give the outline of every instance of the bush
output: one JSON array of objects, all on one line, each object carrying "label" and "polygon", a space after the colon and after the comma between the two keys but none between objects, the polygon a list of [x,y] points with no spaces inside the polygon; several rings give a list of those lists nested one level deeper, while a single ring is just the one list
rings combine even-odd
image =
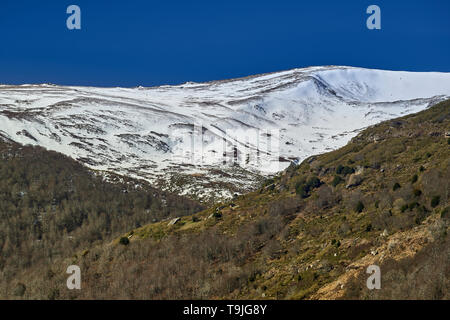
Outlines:
[{"label": "bush", "polygon": [[361,213],[364,209],[364,204],[360,201],[359,201],[356,206],[355,209],[355,210],[357,213]]},{"label": "bush", "polygon": [[412,177],[411,182],[411,183],[415,184],[413,183],[417,182],[418,178],[418,175],[416,174]]},{"label": "bush", "polygon": [[421,196],[422,192],[422,191],[418,189],[414,189],[413,193],[415,197],[417,197]]},{"label": "bush", "polygon": [[128,245],[130,241],[129,241],[128,237],[121,237],[119,241],[120,244],[124,245]]},{"label": "bush", "polygon": [[414,208],[419,207],[419,203],[417,202],[413,202],[408,205],[410,206],[408,206],[410,211],[412,211]]},{"label": "bush", "polygon": [[296,194],[297,194],[302,198],[307,198],[309,195],[308,191],[306,190],[306,186],[303,184],[297,184],[296,187]]},{"label": "bush", "polygon": [[22,283],[18,283],[18,284],[15,288],[13,293],[15,296],[22,297],[24,295],[26,290],[26,286]]},{"label": "bush", "polygon": [[355,171],[352,167],[339,165],[338,166],[336,169],[336,173],[339,174],[347,175],[348,174],[354,173]]},{"label": "bush", "polygon": [[448,218],[449,216],[450,211],[450,207],[445,207],[447,208],[442,209],[441,214],[441,218]]},{"label": "bush", "polygon": [[435,208],[435,207],[439,205],[440,201],[440,196],[438,195],[436,196],[434,196],[431,200],[431,207]]},{"label": "bush", "polygon": [[331,243],[333,246],[340,247],[341,243],[340,244],[340,240],[332,239]]},{"label": "bush", "polygon": [[333,187],[335,187],[340,183],[344,181],[342,178],[336,175],[333,180],[331,184],[332,184]]},{"label": "bush", "polygon": [[395,191],[400,188],[401,188],[401,185],[397,182],[396,182],[393,187],[393,191]]},{"label": "bush", "polygon": [[59,298],[60,294],[60,293],[59,289],[55,288],[51,288],[49,293],[47,297],[48,300],[55,300]]},{"label": "bush", "polygon": [[322,183],[318,177],[312,177],[312,178],[308,180],[307,185],[309,189],[309,190],[320,187],[320,186]]},{"label": "bush", "polygon": [[302,197],[302,198],[306,198],[310,196],[310,192],[315,188],[321,187],[322,183],[318,177],[312,177],[306,182],[302,181],[297,183],[296,188],[296,193]]}]

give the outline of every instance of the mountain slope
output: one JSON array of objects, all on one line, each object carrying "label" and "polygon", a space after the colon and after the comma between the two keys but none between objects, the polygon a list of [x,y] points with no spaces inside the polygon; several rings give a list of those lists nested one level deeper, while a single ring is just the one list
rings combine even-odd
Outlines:
[{"label": "mountain slope", "polygon": [[[182,217],[172,223],[158,222],[134,229],[111,242],[104,242],[81,251],[66,253],[67,258],[53,261],[46,266],[52,276],[42,279],[41,270],[32,269],[14,280],[24,285],[23,298],[99,299],[103,298],[144,299],[241,298],[262,299],[415,299],[448,299],[450,280],[448,265],[449,253],[450,175],[450,99],[419,113],[387,121],[366,129],[341,149],[308,158],[299,165],[292,165],[256,191],[190,216]],[[73,291],[65,290],[65,268],[71,264],[80,265],[82,272],[83,290]],[[366,286],[366,268],[371,264],[380,265],[382,277],[382,289],[370,291]],[[10,284],[3,292],[3,296],[11,299],[14,285]]]},{"label": "mountain slope", "polygon": [[112,183],[94,175],[90,170],[74,160],[55,152],[32,146],[22,146],[12,142],[0,142],[0,297],[6,297],[4,290],[8,290],[10,284],[16,277],[20,278],[29,270],[44,270],[49,264],[71,252],[113,239],[128,229],[138,226],[196,212],[204,208],[192,200],[155,189],[146,182],[118,176],[110,176]]},{"label": "mountain slope", "polygon": [[253,190],[264,177],[284,169],[293,161],[298,162],[312,155],[335,149],[344,145],[363,128],[381,121],[422,110],[450,95],[450,73],[427,73],[399,72],[330,66],[298,69],[231,80],[145,88],[113,88],[67,87],[47,85],[0,86],[0,134],[4,137],[23,144],[39,145],[65,154],[99,171],[144,179],[161,188],[201,199],[206,202],[231,197],[235,192],[240,193]]}]

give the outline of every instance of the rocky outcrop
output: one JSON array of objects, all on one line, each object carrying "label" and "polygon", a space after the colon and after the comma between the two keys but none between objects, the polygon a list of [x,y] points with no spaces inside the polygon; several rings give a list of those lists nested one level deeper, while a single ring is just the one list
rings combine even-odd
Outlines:
[{"label": "rocky outcrop", "polygon": [[353,187],[357,186],[361,184],[363,180],[363,178],[362,174],[354,173],[356,174],[352,174],[349,178],[346,187],[347,189]]}]

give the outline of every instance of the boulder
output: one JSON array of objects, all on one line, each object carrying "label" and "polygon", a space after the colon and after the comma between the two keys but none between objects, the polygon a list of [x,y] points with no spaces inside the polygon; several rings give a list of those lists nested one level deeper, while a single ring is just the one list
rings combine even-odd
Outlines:
[{"label": "boulder", "polygon": [[360,174],[355,174],[357,173],[350,175],[349,179],[348,180],[348,184],[347,182],[346,188],[349,188],[360,185],[362,183],[363,179],[362,175]]},{"label": "boulder", "polygon": [[168,224],[168,226],[174,225],[181,220],[178,216],[177,218],[172,219]]}]

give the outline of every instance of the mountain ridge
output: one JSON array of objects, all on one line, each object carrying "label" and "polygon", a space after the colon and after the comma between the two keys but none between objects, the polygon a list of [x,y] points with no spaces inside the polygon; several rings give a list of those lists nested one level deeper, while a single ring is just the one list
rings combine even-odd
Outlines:
[{"label": "mountain ridge", "polygon": [[422,110],[450,95],[450,75],[446,73],[422,73],[378,70],[338,66],[323,66],[287,70],[240,78],[169,86],[126,88],[104,88],[48,85],[0,86],[0,135],[20,143],[38,145],[63,153],[100,172],[110,172],[147,180],[159,188],[199,199],[209,203],[253,190],[264,178],[282,170],[292,161],[300,161],[306,157],[342,146],[361,129],[387,119]]}]

